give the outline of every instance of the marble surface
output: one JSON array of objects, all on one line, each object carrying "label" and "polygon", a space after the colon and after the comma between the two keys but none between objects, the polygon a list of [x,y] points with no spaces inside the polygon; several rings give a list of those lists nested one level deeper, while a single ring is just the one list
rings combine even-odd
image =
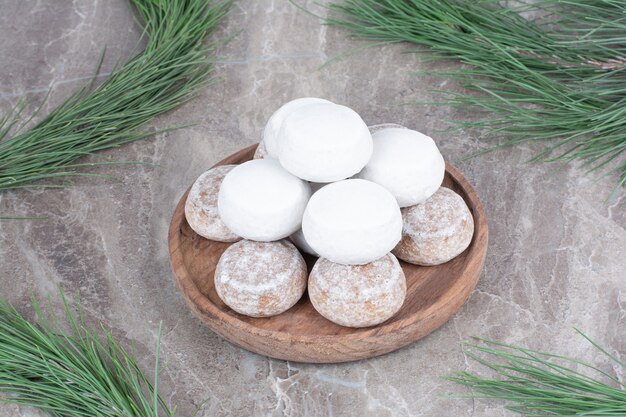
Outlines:
[{"label": "marble surface", "polygon": [[[53,295],[58,285],[71,296],[80,294],[89,322],[104,321],[121,340],[136,339],[142,367],[151,372],[159,321],[163,321],[162,358],[165,367],[161,391],[168,402],[178,405],[180,416],[189,416],[208,397],[202,416],[509,416],[500,402],[447,398],[469,392],[441,377],[454,370],[485,371],[463,355],[459,343],[474,335],[570,355],[593,362],[624,381],[625,376],[573,331],[578,327],[624,361],[626,354],[626,218],[621,200],[604,201],[617,179],[583,176],[581,167],[525,163],[539,149],[528,144],[467,160],[463,157],[486,146],[478,131],[444,132],[447,120],[476,117],[470,113],[443,107],[405,106],[404,102],[436,100],[432,88],[458,89],[453,82],[413,74],[416,70],[444,68],[454,62],[426,63],[404,45],[377,47],[346,55],[320,69],[329,59],[364,45],[349,40],[344,32],[320,25],[316,19],[284,0],[237,1],[220,35],[243,31],[221,50],[215,74],[220,81],[204,90],[195,100],[156,121],[155,127],[192,122],[194,127],[165,134],[97,156],[97,160],[137,160],[154,164],[98,170],[117,179],[76,180],[74,186],[63,190],[7,192],[0,194],[0,214],[46,216],[44,221],[0,221],[0,293],[29,316],[29,297]],[[299,96],[321,96],[356,109],[368,124],[396,122],[434,136],[444,154],[475,186],[490,219],[490,246],[483,275],[473,296],[452,320],[420,342],[391,354],[371,360],[335,365],[308,365],[268,359],[235,347],[205,328],[186,308],[172,281],[165,240],[171,213],[182,192],[205,169],[232,152],[258,141],[267,118],[281,103]],[[47,110],[90,77],[103,46],[107,45],[107,56],[99,77],[105,77],[117,59],[130,56],[140,34],[125,0],[0,0],[0,109],[5,110],[24,97],[39,101],[51,84],[55,85]],[[0,416],[40,416],[32,409],[2,405]],[[324,10],[309,3],[314,11],[324,14]]]}]

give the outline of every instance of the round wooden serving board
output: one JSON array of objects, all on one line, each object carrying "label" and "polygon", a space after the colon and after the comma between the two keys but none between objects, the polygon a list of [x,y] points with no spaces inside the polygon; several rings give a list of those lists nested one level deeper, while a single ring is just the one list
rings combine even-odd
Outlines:
[{"label": "round wooden serving board", "polygon": [[[251,351],[275,358],[300,362],[325,363],[342,362],[375,357],[398,349],[422,338],[445,323],[466,301],[475,287],[482,270],[487,249],[488,229],[486,217],[476,193],[464,177],[448,164],[443,185],[454,190],[464,198],[474,216],[475,230],[470,247],[459,256],[446,264],[430,267],[423,267],[401,262],[407,281],[407,297],[401,310],[389,320],[374,327],[355,329],[339,326],[325,319],[315,311],[306,294],[297,304],[285,313],[269,318],[250,318],[234,312],[219,299],[214,287],[214,270],[221,255],[230,244],[211,241],[199,236],[189,226],[183,213],[188,190],[182,197],[175,210],[169,229],[169,251],[175,280],[188,306],[209,328],[231,342]],[[232,155],[217,164],[239,164],[251,159],[256,148],[255,144]],[[311,268],[315,259],[305,257]]]}]

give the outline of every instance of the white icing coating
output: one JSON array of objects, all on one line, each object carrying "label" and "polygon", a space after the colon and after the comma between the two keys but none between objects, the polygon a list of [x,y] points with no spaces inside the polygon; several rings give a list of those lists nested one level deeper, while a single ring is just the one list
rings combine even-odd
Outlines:
[{"label": "white icing coating", "polygon": [[283,169],[278,161],[271,158],[248,161],[234,168],[223,180],[218,197],[218,208],[221,219],[234,233],[247,239],[261,241],[272,241],[284,238],[298,230],[301,226],[302,216],[311,192],[309,184]]},{"label": "white icing coating", "polygon": [[306,289],[307,281],[307,272],[306,263],[294,245],[286,240],[274,242],[259,242],[244,240],[230,246],[222,255],[216,267],[214,279],[216,291],[221,300],[234,310],[242,314],[254,317],[267,317],[282,313],[294,305],[301,297]]},{"label": "white icing coating", "polygon": [[350,265],[369,263],[383,256],[395,246],[401,238],[402,220],[400,209],[394,197],[380,185],[361,179],[350,179],[326,185],[312,196],[306,208],[302,223],[303,232],[307,242],[321,256],[337,263]]},{"label": "white icing coating", "polygon": [[290,239],[297,248],[306,253],[314,256],[319,257],[319,255],[307,242],[302,229],[300,229],[294,233],[290,237]]},{"label": "white icing coating", "polygon": [[400,207],[406,207],[421,203],[430,197],[441,185],[445,172],[445,162],[434,141],[429,137],[413,130],[401,128],[388,128],[377,131],[372,135],[374,148],[372,156],[368,163],[356,177],[366,179],[378,183],[390,191],[396,198]]},{"label": "white icing coating", "polygon": [[369,160],[372,153],[372,137],[367,126],[356,112],[347,107],[335,104],[311,104],[300,108],[290,113],[285,117],[278,135],[279,149],[279,160],[286,170],[303,179],[314,182],[326,183],[345,179],[359,172]]},{"label": "white icing coating", "polygon": [[278,158],[278,151],[279,147],[278,140],[278,133],[286,116],[292,112],[302,107],[310,104],[331,103],[330,101],[320,98],[306,97],[293,100],[285,104],[273,113],[266,125],[263,134],[263,141],[265,145],[266,154],[271,157]]},{"label": "white icing coating", "polygon": [[373,262],[363,265],[342,265],[320,258],[316,263],[311,272],[308,285],[309,297],[315,309],[327,319],[339,325],[351,327],[366,327],[381,323],[393,316],[402,307],[406,294],[406,280],[402,269],[396,257],[390,253]]},{"label": "white icing coating", "polygon": [[223,165],[211,169],[199,176],[190,189],[185,205],[185,216],[190,227],[198,234],[208,239],[225,242],[235,242],[241,238],[231,231],[220,219],[217,206],[218,194],[223,179],[236,165]]},{"label": "white icing coating", "polygon": [[[301,229],[300,229],[290,236],[290,239],[299,250],[303,252],[314,256],[319,257],[319,255],[308,243]],[[327,183],[317,183],[312,182],[309,183],[313,195],[316,192],[321,188],[327,185]]]}]

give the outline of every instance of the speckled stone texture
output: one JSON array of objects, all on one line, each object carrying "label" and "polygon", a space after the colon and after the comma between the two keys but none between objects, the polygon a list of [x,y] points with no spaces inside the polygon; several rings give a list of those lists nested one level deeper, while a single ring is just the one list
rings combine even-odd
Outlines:
[{"label": "speckled stone texture", "polygon": [[[200,416],[511,416],[499,402],[445,398],[450,394],[468,394],[467,390],[440,377],[453,370],[484,371],[462,354],[459,343],[474,335],[580,357],[593,362],[624,381],[623,371],[615,368],[572,330],[578,327],[621,359],[626,359],[626,217],[622,201],[605,201],[616,181],[615,175],[598,181],[575,166],[537,165],[525,163],[539,148],[525,144],[468,160],[462,158],[487,146],[477,130],[444,134],[445,120],[476,117],[464,111],[438,107],[402,105],[407,102],[436,100],[430,89],[458,89],[454,82],[415,74],[415,70],[438,70],[453,62],[426,63],[421,56],[399,54],[414,47],[403,45],[369,48],[319,68],[332,57],[363,45],[349,40],[344,32],[320,25],[315,18],[283,0],[237,1],[221,35],[244,31],[222,49],[216,75],[221,79],[179,110],[160,118],[154,127],[193,123],[194,127],[165,134],[97,156],[96,160],[140,160],[154,165],[108,167],[97,172],[114,175],[119,179],[76,179],[74,187],[59,190],[0,193],[0,214],[47,217],[41,221],[0,221],[0,292],[30,317],[29,297],[53,295],[58,284],[71,296],[80,293],[89,323],[105,322],[121,340],[136,339],[141,365],[151,373],[158,322],[163,321],[162,357],[165,369],[160,387],[166,401],[179,405],[179,416],[191,416],[199,404],[210,399]],[[490,243],[484,274],[468,303],[445,325],[421,341],[395,353],[367,361],[333,365],[306,365],[268,359],[235,347],[205,328],[187,309],[172,280],[167,251],[167,229],[171,213],[186,188],[212,164],[239,149],[260,140],[266,120],[282,103],[300,96],[320,96],[356,109],[368,125],[395,122],[434,137],[444,156],[474,184],[489,217]],[[58,103],[93,74],[101,49],[107,45],[107,57],[100,72],[103,78],[118,59],[131,55],[140,33],[124,0],[0,0],[0,108],[4,111],[25,95],[37,103],[52,82],[57,86],[45,110]],[[32,409],[1,405],[0,417],[40,416]],[[307,2],[316,13],[325,11]]]}]

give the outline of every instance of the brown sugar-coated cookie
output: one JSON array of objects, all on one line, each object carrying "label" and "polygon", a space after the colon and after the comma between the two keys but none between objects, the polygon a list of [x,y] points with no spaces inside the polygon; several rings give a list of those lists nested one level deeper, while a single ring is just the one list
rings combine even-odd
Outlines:
[{"label": "brown sugar-coated cookie", "polygon": [[309,297],[316,310],[327,319],[339,325],[350,327],[363,327],[372,326],[383,322],[393,316],[402,306],[406,293],[406,279],[397,258],[390,253],[375,261],[362,265],[345,265],[334,263],[324,258],[320,258],[316,263],[311,272],[308,285]]},{"label": "brown sugar-coated cookie", "polygon": [[307,285],[307,268],[304,260],[294,245],[285,239],[279,241],[269,242],[260,242],[248,240],[243,240],[232,245],[223,253],[217,265],[214,278],[216,291],[221,300],[231,308],[239,313],[254,317],[267,317],[279,314],[289,309],[302,297]]},{"label": "brown sugar-coated cookie", "polygon": [[474,230],[474,224],[472,215],[463,199],[453,191],[442,186],[427,200],[423,203],[401,209],[403,220],[403,226],[402,239],[392,252],[400,259],[413,264],[429,266],[442,264],[451,260],[463,252],[471,242]]},{"label": "brown sugar-coated cookie", "polygon": [[185,216],[191,228],[200,235],[208,239],[224,242],[233,242],[242,239],[227,228],[220,218],[217,207],[217,200],[219,189],[223,180],[227,173],[233,169],[236,165],[223,165],[211,169],[202,174],[194,183],[188,195],[185,206]]},{"label": "brown sugar-coated cookie", "polygon": [[267,152],[264,141],[261,141],[258,145],[253,156],[253,159],[263,159],[267,157]]}]

